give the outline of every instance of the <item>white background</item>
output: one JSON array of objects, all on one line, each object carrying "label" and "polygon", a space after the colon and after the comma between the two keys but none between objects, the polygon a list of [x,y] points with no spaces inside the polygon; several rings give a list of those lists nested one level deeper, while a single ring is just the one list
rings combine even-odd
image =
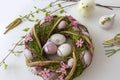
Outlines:
[{"label": "white background", "polygon": [[[83,73],[80,77],[79,77],[74,80],[120,80],[120,55],[119,53],[109,58],[105,55],[104,48],[102,44],[105,39],[113,37],[116,34],[120,32],[120,9],[115,9],[112,11],[109,10],[104,8],[98,7],[97,6],[94,12],[89,18],[85,19],[81,18],[79,14],[80,14],[76,7],[77,5],[72,7],[68,10],[68,14],[70,14],[78,20],[78,21],[87,26],[87,27],[90,32],[91,36],[93,40],[94,48],[95,46],[95,51],[92,63]],[[20,15],[22,14],[22,15],[26,14],[30,11],[33,10],[33,6],[36,5],[40,7],[41,8],[48,4],[50,1],[54,1],[52,0],[0,0],[0,62],[8,52],[8,50],[12,48],[13,43],[17,42],[20,38],[20,36],[26,34],[21,30],[25,27],[29,27],[33,26],[33,23],[25,22],[5,35],[3,35],[3,33],[5,30],[5,28],[9,23]],[[9,65],[7,70],[4,70],[2,66],[0,69],[0,80],[41,80],[43,79],[39,77],[32,74],[28,69],[25,64],[25,61],[24,56],[22,53],[21,55],[17,57],[13,55],[10,55],[6,61],[7,64]],[[114,13],[116,14],[114,26],[109,30],[104,30],[99,27],[98,21],[101,16],[109,14],[113,14]],[[98,3],[106,5],[120,5],[120,0],[96,0],[96,3]],[[22,49],[24,48],[19,48]]]}]

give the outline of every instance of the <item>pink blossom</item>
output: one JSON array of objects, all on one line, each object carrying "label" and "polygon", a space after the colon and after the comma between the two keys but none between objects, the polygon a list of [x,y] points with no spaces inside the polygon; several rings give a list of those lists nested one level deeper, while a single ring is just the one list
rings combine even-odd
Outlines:
[{"label": "pink blossom", "polygon": [[60,64],[61,66],[62,67],[57,70],[56,69],[56,73],[61,73],[61,75],[57,77],[61,80],[65,80],[62,78],[64,78],[64,74],[65,76],[67,72],[66,71],[67,68],[68,70],[69,66],[62,61],[61,62]]},{"label": "pink blossom", "polygon": [[70,25],[76,27],[76,29],[79,25],[80,24],[76,21],[72,21]]},{"label": "pink blossom", "polygon": [[55,71],[58,73],[66,74],[66,72],[65,68],[59,68],[59,69]]},{"label": "pink blossom", "polygon": [[70,22],[75,21],[75,20],[71,15],[66,17],[68,18]]},{"label": "pink blossom", "polygon": [[41,74],[43,75],[41,75],[43,79],[46,79],[50,77],[50,70],[48,68],[48,71],[45,67],[43,71],[41,71]]},{"label": "pink blossom", "polygon": [[41,67],[37,66],[35,67],[31,67],[31,71],[33,74],[37,74],[41,72],[42,68],[41,70]]},{"label": "pink blossom", "polygon": [[70,67],[62,61],[61,60],[60,66],[61,64],[62,68],[66,69]]},{"label": "pink blossom", "polygon": [[83,43],[82,39],[78,40],[76,43],[77,47],[82,47]]},{"label": "pink blossom", "polygon": [[30,33],[26,35],[24,39],[24,41],[25,47],[28,42],[33,40],[30,34]]},{"label": "pink blossom", "polygon": [[50,22],[54,19],[53,18],[52,16],[47,16],[49,17],[45,17],[45,22]]},{"label": "pink blossom", "polygon": [[58,75],[59,80],[64,80],[64,75],[62,73],[59,77]]}]

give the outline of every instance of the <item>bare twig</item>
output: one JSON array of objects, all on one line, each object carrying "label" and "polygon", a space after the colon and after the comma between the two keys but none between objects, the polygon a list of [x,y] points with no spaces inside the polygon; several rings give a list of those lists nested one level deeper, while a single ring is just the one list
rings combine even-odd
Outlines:
[{"label": "bare twig", "polygon": [[1,64],[5,62],[5,61],[8,57],[14,50],[19,44],[23,39],[20,39],[10,51],[3,59],[0,63]]}]

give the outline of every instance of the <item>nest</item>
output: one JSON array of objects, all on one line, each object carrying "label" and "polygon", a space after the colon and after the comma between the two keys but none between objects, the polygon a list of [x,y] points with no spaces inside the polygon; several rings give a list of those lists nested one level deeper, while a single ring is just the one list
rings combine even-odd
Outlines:
[{"label": "nest", "polygon": [[[41,70],[36,74],[38,75],[42,77],[43,77],[44,80],[71,80],[77,77],[82,73],[84,69],[90,65],[93,55],[94,50],[90,36],[88,31],[86,27],[83,25],[79,23],[71,16],[59,16],[53,15],[55,16],[49,16],[42,20],[37,24],[33,27],[32,28],[28,34],[26,35],[25,40],[25,48],[30,51],[33,57],[34,58],[30,59],[27,56],[26,59],[26,65],[29,67],[36,67],[36,66],[41,68]],[[70,43],[71,47],[71,51],[69,55],[65,56],[58,56],[57,53],[57,52],[54,54],[46,54],[46,52],[44,50],[45,45],[48,41],[52,35],[57,34],[55,33],[63,35],[66,37],[67,41],[66,41],[62,44],[66,43]],[[49,70],[49,76],[48,74],[45,78],[43,74],[44,70]],[[65,23],[62,28],[58,28],[59,25],[63,20]],[[70,58],[71,59],[73,60],[71,67],[68,66],[68,62]],[[51,77],[51,73],[55,73],[55,76]],[[61,70],[62,68],[65,72],[64,74]],[[82,40],[82,43],[79,43],[80,40]],[[51,56],[55,56],[51,58],[48,57]],[[61,45],[57,45],[58,48]],[[54,58],[57,56],[58,58]],[[66,67],[66,68],[64,67],[65,65]],[[78,42],[79,44],[76,43]],[[87,53],[88,55],[86,55]],[[87,56],[87,58],[85,57]]]}]

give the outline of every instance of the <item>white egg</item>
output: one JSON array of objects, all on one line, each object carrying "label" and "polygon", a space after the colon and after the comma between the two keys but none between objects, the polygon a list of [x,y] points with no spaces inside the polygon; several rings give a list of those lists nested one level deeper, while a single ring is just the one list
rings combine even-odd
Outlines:
[{"label": "white egg", "polygon": [[71,55],[72,49],[72,48],[70,44],[66,43],[63,44],[58,47],[58,48],[57,52],[58,56],[64,57],[69,55],[70,53]]},{"label": "white egg", "polygon": [[58,29],[64,29],[66,26],[66,21],[62,20],[58,25]]},{"label": "white egg", "polygon": [[100,28],[101,27],[105,29],[108,29],[112,27],[113,26],[115,14],[111,15],[107,15],[103,16],[99,19]]},{"label": "white egg", "polygon": [[68,61],[68,66],[71,67],[73,66],[73,62],[74,62],[73,58],[70,58]]},{"label": "white egg", "polygon": [[25,48],[24,53],[25,57],[28,59],[33,59],[33,56],[30,50],[26,49]]},{"label": "white egg", "polygon": [[85,66],[89,66],[92,60],[92,57],[89,51],[87,50],[86,50],[82,52],[83,55],[82,62]]},{"label": "white egg", "polygon": [[65,41],[66,43],[66,37],[64,35],[56,33],[57,34],[53,34],[50,38],[51,41],[57,45],[60,45],[64,43]]},{"label": "white egg", "polygon": [[93,10],[94,12],[95,6],[95,2],[92,0],[80,0],[78,4],[78,8],[80,11],[81,15],[84,15],[82,16],[87,17],[91,14],[92,14]]}]

